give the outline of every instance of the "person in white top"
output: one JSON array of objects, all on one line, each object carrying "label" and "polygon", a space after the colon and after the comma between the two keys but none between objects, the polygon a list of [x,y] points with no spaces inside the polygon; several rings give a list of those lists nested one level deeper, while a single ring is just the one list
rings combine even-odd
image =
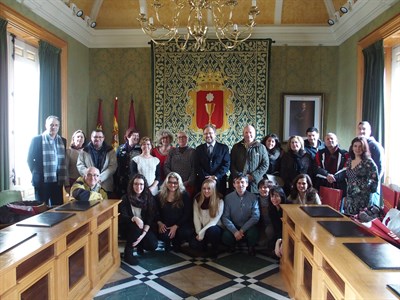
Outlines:
[{"label": "person in white top", "polygon": [[149,184],[149,188],[153,196],[157,194],[159,188],[160,176],[160,160],[150,154],[152,147],[151,139],[148,137],[144,137],[140,140],[140,144],[142,152],[140,155],[133,157],[130,166],[130,175],[131,179],[135,174],[143,174]]},{"label": "person in white top", "polygon": [[193,204],[193,218],[195,229],[195,237],[192,238],[189,244],[191,248],[199,250],[207,251],[208,242],[211,244],[211,251],[209,255],[212,258],[216,258],[218,254],[218,247],[221,242],[222,228],[221,218],[224,207],[224,203],[217,191],[216,186],[216,181],[210,178],[204,180],[201,188],[201,192],[195,196]]}]

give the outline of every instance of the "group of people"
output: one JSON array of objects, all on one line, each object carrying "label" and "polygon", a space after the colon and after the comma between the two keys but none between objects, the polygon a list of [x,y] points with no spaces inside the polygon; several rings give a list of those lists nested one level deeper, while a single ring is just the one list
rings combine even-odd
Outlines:
[{"label": "group of people", "polygon": [[204,143],[194,148],[189,146],[186,131],[177,132],[178,146],[173,146],[174,135],[168,130],[161,130],[157,135],[158,144],[155,148],[149,136],[140,138],[138,130],[131,128],[127,129],[124,142],[116,151],[104,141],[104,133],[100,130],[92,130],[90,142],[86,143],[82,129],[73,133],[70,149],[66,149],[66,141],[57,134],[61,122],[54,115],[46,118],[46,131],[33,139],[29,150],[28,163],[32,173],[32,180],[36,197],[50,205],[58,205],[63,203],[62,187],[65,187],[71,198],[84,201],[112,198],[121,198],[120,211],[120,231],[127,239],[124,258],[128,264],[137,264],[137,257],[133,255],[133,248],[139,254],[156,249],[159,239],[164,242],[166,250],[180,251],[181,244],[186,240],[192,248],[205,251],[210,244],[209,256],[216,257],[221,242],[233,251],[237,242],[246,241],[250,255],[255,255],[255,246],[259,241],[260,233],[265,236],[267,248],[272,249],[282,233],[281,212],[280,204],[288,203],[309,204],[322,204],[318,194],[319,185],[342,189],[346,197],[344,213],[355,214],[379,199],[379,187],[383,172],[383,148],[371,135],[371,128],[368,122],[360,122],[358,126],[359,135],[352,140],[349,152],[339,147],[338,140],[334,133],[327,133],[323,142],[319,138],[318,128],[307,128],[307,140],[299,136],[291,136],[288,141],[288,150],[284,151],[276,134],[268,134],[261,142],[257,141],[255,128],[249,124],[244,127],[242,140],[235,144],[230,153],[228,146],[216,140],[216,127],[210,124],[203,129]]}]

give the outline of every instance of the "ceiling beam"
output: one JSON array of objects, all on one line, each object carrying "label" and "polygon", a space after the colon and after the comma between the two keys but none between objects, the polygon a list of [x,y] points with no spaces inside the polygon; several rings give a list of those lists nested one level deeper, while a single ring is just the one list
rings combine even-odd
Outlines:
[{"label": "ceiling beam", "polygon": [[95,0],[92,6],[90,15],[90,19],[93,20],[97,20],[98,15],[101,7],[103,3],[103,0]]},{"label": "ceiling beam", "polygon": [[330,18],[334,18],[336,11],[336,9],[335,8],[332,0],[324,0],[325,6],[326,6],[327,12]]},{"label": "ceiling beam", "polygon": [[285,0],[275,0],[275,6],[274,23],[276,25],[280,25],[282,23],[282,19],[283,1]]}]

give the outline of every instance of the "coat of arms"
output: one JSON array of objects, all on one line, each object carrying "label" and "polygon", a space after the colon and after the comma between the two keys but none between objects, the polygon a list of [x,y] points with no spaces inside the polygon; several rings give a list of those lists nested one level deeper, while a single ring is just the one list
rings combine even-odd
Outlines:
[{"label": "coat of arms", "polygon": [[196,87],[188,91],[188,103],[186,107],[186,111],[192,118],[191,125],[188,127],[195,132],[201,132],[204,126],[208,124],[214,125],[219,133],[221,133],[229,129],[228,117],[233,113],[234,106],[232,102],[233,93],[232,90],[223,85],[226,79],[220,71],[210,72],[200,72],[197,77],[193,78],[196,80]]}]

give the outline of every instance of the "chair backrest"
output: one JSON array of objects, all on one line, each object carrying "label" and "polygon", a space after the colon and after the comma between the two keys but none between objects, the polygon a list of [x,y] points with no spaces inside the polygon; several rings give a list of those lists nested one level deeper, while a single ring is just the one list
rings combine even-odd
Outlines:
[{"label": "chair backrest", "polygon": [[14,190],[2,190],[4,191],[0,191],[0,207],[16,201],[21,201],[22,199],[22,195],[20,191]]},{"label": "chair backrest", "polygon": [[327,187],[321,186],[319,190],[319,195],[321,199],[322,204],[324,204],[328,205],[337,210],[340,211],[341,202],[343,194],[343,191],[339,189],[335,189]]},{"label": "chair backrest", "polygon": [[383,205],[383,210],[385,214],[392,208],[396,208],[397,206],[397,198],[398,196],[396,191],[390,187],[386,185],[382,185],[382,189]]}]

